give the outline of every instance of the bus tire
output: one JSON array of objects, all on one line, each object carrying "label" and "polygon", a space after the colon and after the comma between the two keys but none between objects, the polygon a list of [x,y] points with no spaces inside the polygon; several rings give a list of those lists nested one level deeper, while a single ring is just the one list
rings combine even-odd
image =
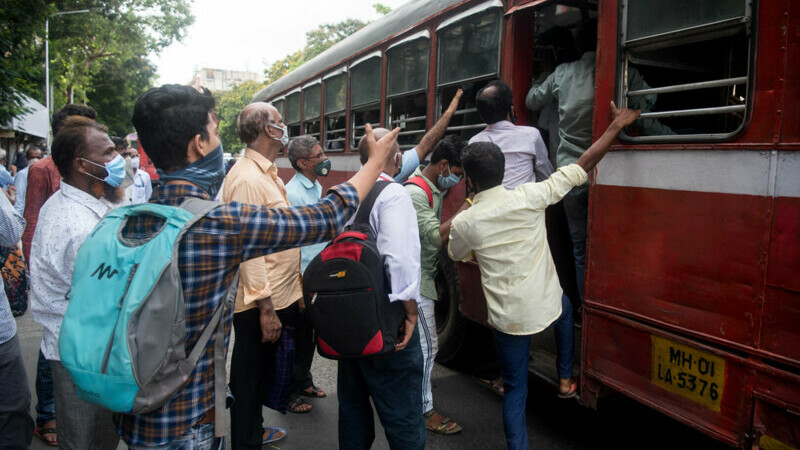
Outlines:
[{"label": "bus tire", "polygon": [[435,306],[436,322],[438,342],[438,351],[436,359],[438,362],[452,364],[460,360],[464,352],[465,331],[468,323],[459,310],[460,294],[460,286],[457,271],[454,264],[445,251],[439,252],[437,275],[435,279],[438,299]]}]

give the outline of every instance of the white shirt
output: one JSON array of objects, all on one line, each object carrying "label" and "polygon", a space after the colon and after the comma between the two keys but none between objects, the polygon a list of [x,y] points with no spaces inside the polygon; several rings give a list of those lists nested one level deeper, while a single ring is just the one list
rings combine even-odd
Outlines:
[{"label": "white shirt", "polygon": [[[370,226],[376,237],[378,250],[384,262],[384,266],[391,286],[390,301],[407,300],[413,299],[419,303],[420,245],[416,214],[410,195],[401,184],[393,182],[383,190],[377,198],[370,213],[369,220]],[[389,175],[382,173],[379,179],[394,181]],[[354,220],[357,213],[347,222],[349,226]]]},{"label": "white shirt", "polygon": [[540,132],[536,128],[525,126],[517,126],[510,122],[505,120],[490,125],[470,139],[469,144],[486,141],[496,144],[501,150],[505,159],[505,172],[502,184],[507,189],[513,189],[524,183],[546,180],[552,173],[553,169],[548,157],[547,149]]},{"label": "white shirt", "polygon": [[47,360],[60,360],[58,349],[58,339],[60,327],[68,304],[66,296],[71,286],[74,263],[80,247],[98,222],[114,206],[105,199],[98,199],[68,184],[63,179],[60,188],[41,208],[31,247],[30,275],[31,285],[30,295],[32,312],[35,320],[43,326],[42,351]]},{"label": "white shirt", "polygon": [[152,192],[152,186],[149,174],[145,171],[137,169],[137,170],[133,177],[133,182],[125,191],[125,198],[128,204],[139,204],[148,202]]},{"label": "white shirt", "polygon": [[27,179],[28,171],[30,166],[28,166],[18,172],[14,178],[14,183],[16,190],[16,195],[14,207],[21,215],[24,214],[25,203],[27,187]]},{"label": "white shirt", "polygon": [[511,191],[499,186],[480,192],[474,197],[473,206],[456,216],[452,222],[448,252],[454,261],[469,261],[474,253],[479,263],[481,282],[487,302],[489,324],[499,331],[514,335],[527,335],[542,331],[560,316],[562,291],[548,244],[545,223],[545,208],[561,200],[573,187],[583,185],[589,177],[579,165],[573,164],[560,169],[545,181],[538,183],[526,183]]}]

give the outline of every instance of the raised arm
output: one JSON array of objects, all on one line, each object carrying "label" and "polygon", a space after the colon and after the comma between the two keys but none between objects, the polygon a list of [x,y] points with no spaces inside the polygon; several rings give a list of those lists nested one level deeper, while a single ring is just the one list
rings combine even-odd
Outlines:
[{"label": "raised arm", "polygon": [[359,202],[363,200],[372,188],[380,175],[383,168],[388,161],[390,151],[394,148],[400,128],[396,128],[376,142],[372,132],[372,128],[370,124],[366,124],[365,132],[366,136],[366,140],[369,150],[369,159],[353,177],[349,181],[356,190],[358,194]]},{"label": "raised arm", "polygon": [[416,150],[420,161],[424,160],[428,154],[432,152],[436,144],[442,139],[451,120],[458,107],[459,102],[463,94],[463,89],[458,89],[454,97],[450,103],[447,109],[441,117],[427,133],[423,137],[420,142],[416,147]]},{"label": "raised arm", "polygon": [[633,110],[626,108],[618,109],[612,100],[610,104],[612,113],[613,121],[599,139],[591,145],[577,161],[577,164],[581,166],[587,173],[594,169],[597,164],[606,154],[612,143],[621,130],[634,122],[641,114],[641,110]]}]

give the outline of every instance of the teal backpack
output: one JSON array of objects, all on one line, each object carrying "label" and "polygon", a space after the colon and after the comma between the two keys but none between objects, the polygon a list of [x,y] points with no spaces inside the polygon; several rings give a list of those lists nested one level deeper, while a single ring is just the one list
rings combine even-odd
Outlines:
[{"label": "teal backpack", "polygon": [[[72,376],[79,398],[119,413],[142,414],[156,410],[169,400],[186,382],[213,333],[217,334],[214,351],[215,359],[215,399],[216,425],[224,431],[226,350],[225,346],[224,321],[235,299],[238,282],[238,272],[224,298],[188,355],[185,350],[186,333],[184,300],[178,264],[179,241],[190,227],[219,204],[209,201],[190,198],[179,207],[151,204],[134,205],[111,210],[98,224],[80,248],[76,259],[68,306],[59,334],[59,348],[62,364]],[[141,215],[152,215],[164,219],[164,224],[156,234],[145,239],[126,239],[121,233],[129,218]]]}]

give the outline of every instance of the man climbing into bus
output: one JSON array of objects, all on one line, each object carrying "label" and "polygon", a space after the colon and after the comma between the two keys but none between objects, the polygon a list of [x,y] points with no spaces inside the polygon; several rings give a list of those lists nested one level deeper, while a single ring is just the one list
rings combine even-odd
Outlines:
[{"label": "man climbing into bus", "polygon": [[611,103],[613,122],[600,138],[574,163],[561,168],[542,183],[526,183],[508,191],[502,186],[505,163],[504,155],[497,145],[488,142],[470,143],[462,160],[467,186],[476,194],[471,207],[454,218],[451,226],[448,252],[453,261],[470,261],[475,254],[480,268],[482,288],[487,301],[488,323],[492,327],[504,381],[503,420],[508,449],[529,449],[525,412],[531,337],[556,322],[557,360],[559,379],[571,378],[573,362],[573,334],[570,302],[562,292],[548,244],[545,226],[545,208],[561,200],[573,187],[583,185],[588,178],[587,172],[591,171],[607,152],[618,133],[637,118],[641,112],[628,109],[618,109]]},{"label": "man climbing into bus", "polygon": [[[553,104],[558,106],[558,146],[556,150],[556,159],[558,168],[574,163],[591,144],[594,103],[594,87],[597,39],[597,19],[583,23],[578,33],[578,46],[582,54],[580,60],[561,64],[551,74],[543,73],[538,75],[526,97],[526,106],[533,111],[541,110]],[[584,278],[588,217],[589,181],[571,191],[564,197],[563,202],[572,241],[579,296],[584,299]],[[636,122],[636,131],[644,135],[660,135],[675,134],[671,129],[652,119],[644,119]],[[653,108],[656,100],[656,95],[632,97],[629,101],[629,106],[647,112]],[[629,67],[628,82],[629,90],[640,90],[649,88],[640,73],[634,67]]]},{"label": "man climbing into bus", "polygon": [[[438,348],[435,312],[435,302],[438,298],[434,279],[437,273],[437,257],[440,250],[448,242],[452,218],[441,224],[443,193],[460,182],[463,175],[461,164],[461,155],[466,144],[458,135],[448,135],[435,146],[430,163],[423,169],[417,169],[406,183],[416,214],[421,247],[420,260],[421,266],[419,308],[419,333],[424,362],[424,367],[422,387],[423,415],[426,420],[426,428],[438,434],[450,435],[460,432],[462,428],[449,418],[441,415],[434,408],[431,387],[431,375]],[[457,213],[467,208],[468,202],[464,203]]]}]

